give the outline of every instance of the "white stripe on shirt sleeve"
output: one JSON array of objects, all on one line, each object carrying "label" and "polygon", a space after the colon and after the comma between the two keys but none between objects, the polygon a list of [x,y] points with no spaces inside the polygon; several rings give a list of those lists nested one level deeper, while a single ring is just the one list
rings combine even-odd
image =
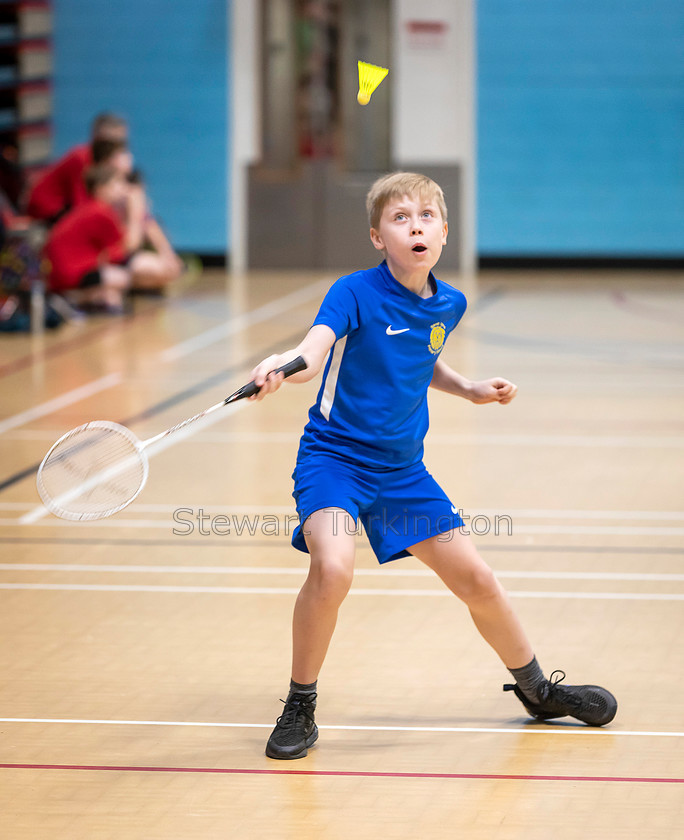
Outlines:
[{"label": "white stripe on shirt sleeve", "polygon": [[323,417],[328,422],[335,395],[340,366],[346,343],[347,335],[337,341],[334,347],[326,381],[325,388],[321,399],[320,410]]}]

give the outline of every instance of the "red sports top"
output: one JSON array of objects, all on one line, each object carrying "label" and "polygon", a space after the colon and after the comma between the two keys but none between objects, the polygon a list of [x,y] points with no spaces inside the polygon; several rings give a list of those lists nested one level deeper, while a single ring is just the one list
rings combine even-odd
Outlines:
[{"label": "red sports top", "polygon": [[92,164],[91,149],[89,143],[75,147],[40,176],[30,190],[27,208],[28,215],[34,218],[44,220],[52,219],[66,209],[74,208],[88,200],[84,177],[85,170]]},{"label": "red sports top", "polygon": [[124,248],[125,230],[117,213],[110,205],[95,199],[90,200],[66,214],[52,229],[44,249],[44,256],[51,262],[50,285],[53,292],[77,287],[85,274],[95,270],[102,264],[122,261],[127,256]]}]

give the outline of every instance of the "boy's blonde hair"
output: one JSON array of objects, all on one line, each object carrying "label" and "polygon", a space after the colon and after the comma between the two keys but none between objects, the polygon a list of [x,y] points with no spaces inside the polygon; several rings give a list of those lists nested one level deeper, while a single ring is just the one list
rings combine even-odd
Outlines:
[{"label": "boy's blonde hair", "polygon": [[384,207],[391,201],[406,196],[418,196],[436,203],[441,214],[443,221],[447,222],[447,208],[443,192],[440,186],[430,178],[422,174],[407,172],[395,172],[379,178],[371,187],[366,198],[366,206],[371,227],[377,230]]}]

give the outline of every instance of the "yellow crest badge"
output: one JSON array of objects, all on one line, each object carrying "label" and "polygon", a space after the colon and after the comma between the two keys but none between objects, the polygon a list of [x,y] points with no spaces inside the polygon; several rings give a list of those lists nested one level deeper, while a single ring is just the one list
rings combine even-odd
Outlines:
[{"label": "yellow crest badge", "polygon": [[446,328],[444,324],[440,322],[438,322],[431,325],[430,332],[430,336],[428,348],[432,354],[438,354],[443,347],[446,335]]}]

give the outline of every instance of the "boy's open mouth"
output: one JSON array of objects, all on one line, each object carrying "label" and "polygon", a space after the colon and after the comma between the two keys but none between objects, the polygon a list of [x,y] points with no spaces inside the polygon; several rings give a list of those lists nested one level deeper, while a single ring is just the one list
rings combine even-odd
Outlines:
[{"label": "boy's open mouth", "polygon": [[421,253],[427,250],[426,246],[422,244],[417,244],[411,249],[415,252]]}]

